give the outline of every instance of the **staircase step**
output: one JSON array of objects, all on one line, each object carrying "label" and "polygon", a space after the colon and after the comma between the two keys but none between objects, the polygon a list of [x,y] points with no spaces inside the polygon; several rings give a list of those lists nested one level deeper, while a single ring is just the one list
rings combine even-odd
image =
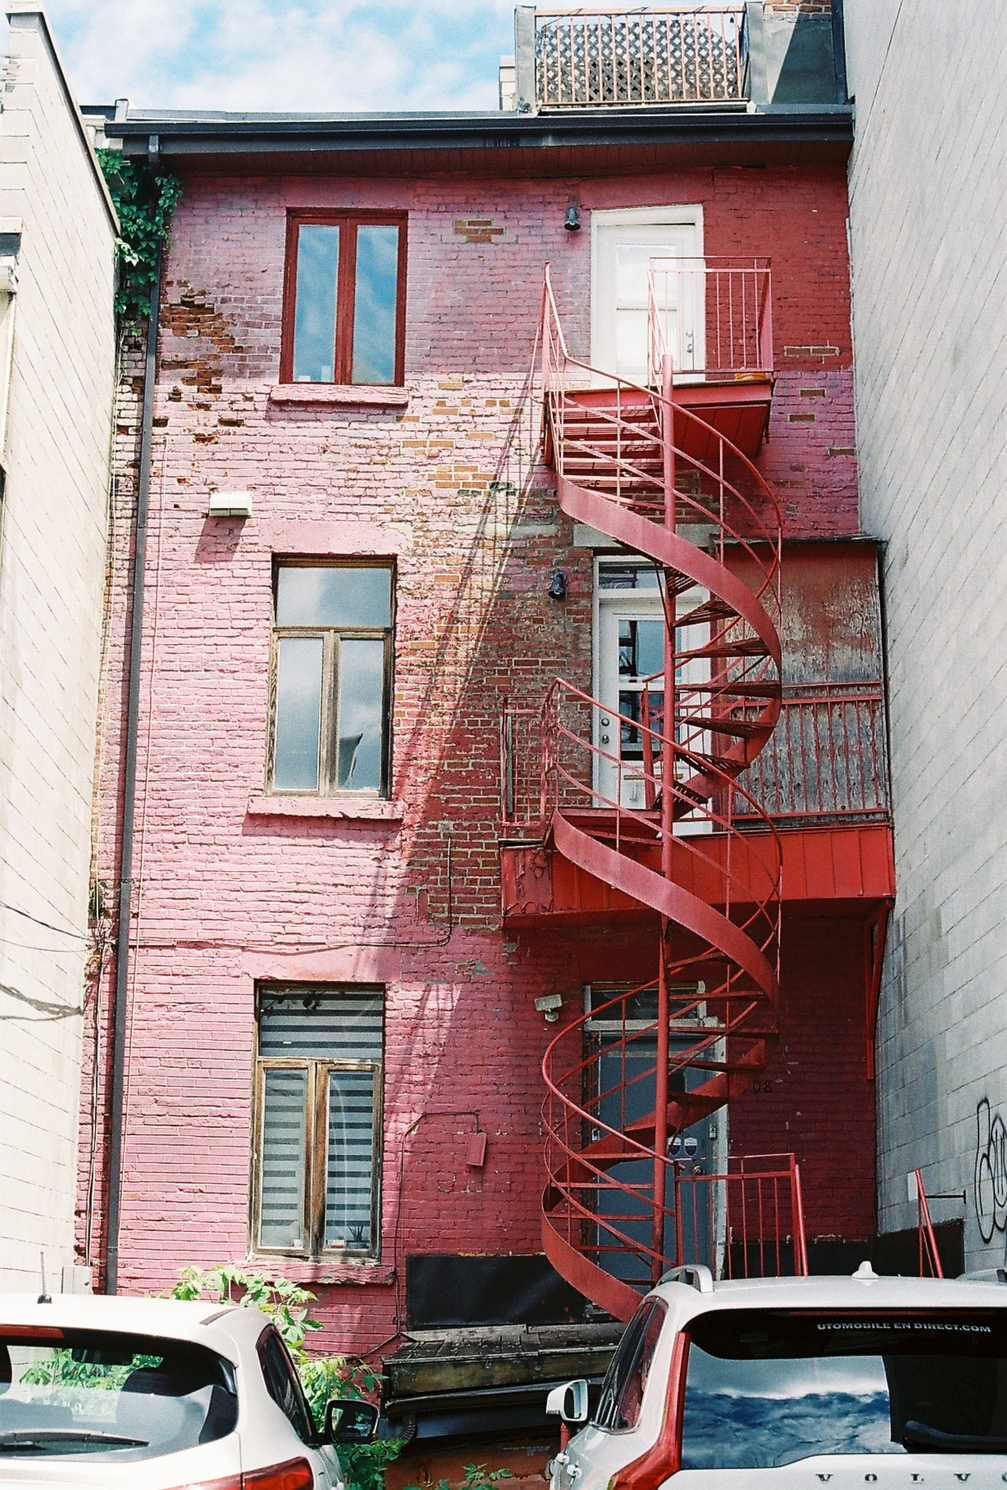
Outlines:
[{"label": "staircase step", "polygon": [[684,727],[707,730],[712,733],[732,735],[741,738],[751,738],[765,732],[766,726],[754,721],[739,720],[713,715],[694,715],[686,713],[678,716],[677,723]]},{"label": "staircase step", "polygon": [[728,602],[718,599],[711,599],[698,606],[693,610],[678,618],[677,625],[681,627],[717,620],[735,618],[738,613]]},{"label": "staircase step", "polygon": [[679,657],[687,660],[695,658],[738,657],[765,657],[769,655],[768,648],[761,638],[757,637],[711,644],[707,646],[693,649],[680,653]]}]

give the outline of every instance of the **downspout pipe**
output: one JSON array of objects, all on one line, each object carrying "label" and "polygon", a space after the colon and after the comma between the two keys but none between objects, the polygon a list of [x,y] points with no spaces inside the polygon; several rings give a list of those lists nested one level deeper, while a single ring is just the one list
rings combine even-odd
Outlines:
[{"label": "downspout pipe", "polygon": [[117,1293],[121,1209],[125,1058],[131,929],[135,799],[145,572],[148,520],[152,437],[157,355],[161,268],[161,253],[159,249],[150,296],[141,427],[133,569],[123,793],[120,833],[118,912],[115,985],[112,1009],[112,1070],[109,1119],[108,1184],[106,1209],[105,1292],[110,1295]]}]

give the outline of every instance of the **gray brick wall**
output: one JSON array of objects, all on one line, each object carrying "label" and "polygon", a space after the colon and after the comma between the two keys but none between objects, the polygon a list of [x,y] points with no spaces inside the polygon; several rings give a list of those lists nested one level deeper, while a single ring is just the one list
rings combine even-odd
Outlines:
[{"label": "gray brick wall", "polygon": [[[1005,36],[982,7],[923,0],[911,7],[892,0],[846,0],[850,89],[856,98],[856,140],[850,182],[858,425],[863,527],[889,542],[886,567],[898,901],[889,940],[878,1033],[880,1227],[885,1231],[916,1223],[905,1175],[920,1166],[928,1191],[966,1191],[967,1267],[1003,1263],[1005,1238],[994,1194],[1005,1153],[986,1128],[1007,1105],[1003,1068],[1007,1042],[1007,856],[1004,852],[1004,805],[1007,800],[1007,593],[1007,357],[1005,230],[1007,226],[1007,178],[1003,172]],[[962,1203],[937,1202],[935,1220],[963,1215]]]},{"label": "gray brick wall", "polygon": [[40,1251],[45,1250],[50,1286],[59,1287],[60,1268],[72,1263],[78,1087],[85,971],[92,796],[105,557],[107,484],[115,363],[112,303],[114,230],[106,195],[40,15],[15,3],[0,108],[0,218],[22,220],[4,467],[6,474],[0,573],[0,1288],[36,1286]]}]

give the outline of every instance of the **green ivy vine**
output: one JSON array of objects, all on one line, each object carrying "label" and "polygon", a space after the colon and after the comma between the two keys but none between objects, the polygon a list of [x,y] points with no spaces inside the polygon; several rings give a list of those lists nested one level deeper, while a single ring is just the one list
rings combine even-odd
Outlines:
[{"label": "green ivy vine", "polygon": [[97,150],[97,157],[120,221],[120,236],[118,240],[119,275],[115,309],[123,324],[142,322],[149,316],[150,291],[156,277],[159,253],[169,244],[171,217],[183,191],[182,181],[168,173],[156,172],[146,161],[129,159],[119,150],[105,148]]}]

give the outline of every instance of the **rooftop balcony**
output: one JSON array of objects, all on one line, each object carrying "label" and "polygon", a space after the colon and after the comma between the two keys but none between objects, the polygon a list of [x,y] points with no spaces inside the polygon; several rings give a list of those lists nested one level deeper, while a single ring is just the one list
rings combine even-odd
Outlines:
[{"label": "rooftop balcony", "polygon": [[627,9],[585,9],[574,12],[519,6],[515,12],[515,55],[501,59],[500,108],[520,112],[570,112],[605,109],[641,109],[679,105],[723,108],[807,103],[826,104],[845,103],[845,82],[835,67],[832,18],[765,0],[748,0],[731,5],[674,5]]}]

